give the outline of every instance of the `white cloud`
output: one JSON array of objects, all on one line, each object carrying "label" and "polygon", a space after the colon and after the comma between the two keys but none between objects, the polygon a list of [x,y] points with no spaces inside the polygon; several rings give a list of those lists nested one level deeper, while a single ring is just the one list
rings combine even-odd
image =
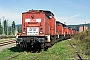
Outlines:
[{"label": "white cloud", "polygon": [[12,21],[15,21],[16,24],[21,24],[21,13],[10,10],[6,8],[4,8],[0,6],[0,17],[2,22],[3,18],[4,15],[4,18],[9,20],[9,25],[11,25]]},{"label": "white cloud", "polygon": [[70,16],[73,18],[80,16],[80,14],[76,14],[78,15]]}]

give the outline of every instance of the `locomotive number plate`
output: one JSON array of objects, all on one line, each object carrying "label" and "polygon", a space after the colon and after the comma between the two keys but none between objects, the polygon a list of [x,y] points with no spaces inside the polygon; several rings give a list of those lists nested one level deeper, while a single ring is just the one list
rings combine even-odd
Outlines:
[{"label": "locomotive number plate", "polygon": [[27,35],[38,35],[38,29],[40,28],[36,27],[30,27],[28,28],[27,29]]}]

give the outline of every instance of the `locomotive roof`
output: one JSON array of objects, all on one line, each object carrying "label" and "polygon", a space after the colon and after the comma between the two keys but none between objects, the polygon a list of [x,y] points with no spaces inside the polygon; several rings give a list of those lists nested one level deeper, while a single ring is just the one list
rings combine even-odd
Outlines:
[{"label": "locomotive roof", "polygon": [[43,10],[43,12],[47,13],[51,13],[54,17],[54,15],[51,11],[45,10]]},{"label": "locomotive roof", "polygon": [[58,21],[56,21],[56,23],[61,24],[64,26],[68,26]]},{"label": "locomotive roof", "polygon": [[54,15],[51,11],[45,10],[32,10],[34,9],[30,10],[27,12],[23,12],[23,14],[26,13],[34,11],[39,12],[43,12],[47,14],[49,13],[53,15],[54,17]]}]

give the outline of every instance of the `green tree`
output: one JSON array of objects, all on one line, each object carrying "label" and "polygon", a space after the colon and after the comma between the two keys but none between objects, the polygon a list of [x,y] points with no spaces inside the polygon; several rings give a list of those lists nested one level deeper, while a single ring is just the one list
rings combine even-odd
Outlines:
[{"label": "green tree", "polygon": [[20,34],[21,32],[21,28],[18,24],[17,29]]},{"label": "green tree", "polygon": [[6,36],[7,32],[7,22],[8,21],[4,20],[4,33]]},{"label": "green tree", "polygon": [[13,21],[12,24],[12,34],[15,34],[15,21]]},{"label": "green tree", "polygon": [[2,30],[1,19],[0,20],[0,36],[2,34]]}]

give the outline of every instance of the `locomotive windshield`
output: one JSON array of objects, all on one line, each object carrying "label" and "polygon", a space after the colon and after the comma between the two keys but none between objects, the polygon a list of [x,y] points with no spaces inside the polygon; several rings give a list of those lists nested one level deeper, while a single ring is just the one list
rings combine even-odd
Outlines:
[{"label": "locomotive windshield", "polygon": [[60,23],[59,20],[58,22],[57,20],[56,23],[59,27]]},{"label": "locomotive windshield", "polygon": [[52,18],[52,14],[54,17],[54,14],[49,11],[44,11],[47,17]]}]

